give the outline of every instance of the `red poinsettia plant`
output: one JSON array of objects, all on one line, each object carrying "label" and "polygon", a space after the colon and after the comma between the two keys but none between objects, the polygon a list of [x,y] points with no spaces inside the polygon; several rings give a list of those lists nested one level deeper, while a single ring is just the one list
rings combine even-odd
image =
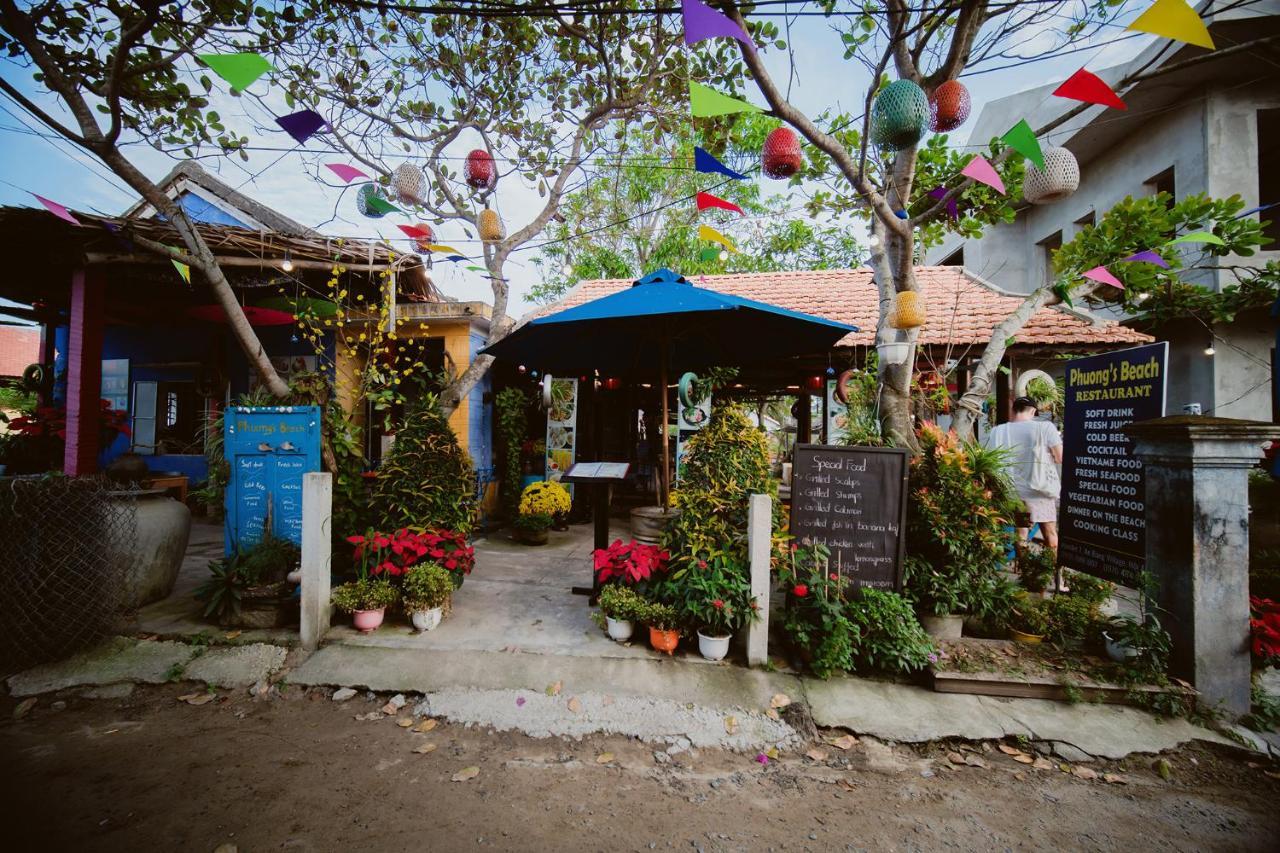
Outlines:
[{"label": "red poinsettia plant", "polygon": [[625,543],[621,540],[616,540],[606,548],[593,551],[594,569],[599,583],[616,583],[632,586],[646,582],[668,570],[669,553],[657,545],[649,545],[632,540]]},{"label": "red poinsettia plant", "polygon": [[1250,596],[1250,614],[1251,650],[1258,663],[1264,666],[1273,663],[1280,663],[1280,604],[1272,600],[1254,596]]},{"label": "red poinsettia plant", "polygon": [[392,577],[401,577],[413,566],[426,562],[435,562],[450,572],[455,588],[461,586],[462,579],[474,569],[474,548],[468,544],[463,534],[443,529],[429,530],[414,530],[402,528],[392,533],[385,533],[371,530],[362,535],[350,535],[346,540],[354,547],[353,556],[360,579],[385,575]]}]

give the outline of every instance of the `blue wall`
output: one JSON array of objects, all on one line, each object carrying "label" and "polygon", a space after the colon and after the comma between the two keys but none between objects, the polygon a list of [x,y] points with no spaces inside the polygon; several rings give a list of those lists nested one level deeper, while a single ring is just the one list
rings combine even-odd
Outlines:
[{"label": "blue wall", "polygon": [[[468,444],[473,463],[478,470],[491,468],[493,464],[492,432],[493,410],[492,403],[485,403],[485,397],[492,389],[491,373],[487,372],[482,380],[474,386],[469,396]],[[485,335],[474,333],[470,334],[470,354],[472,362],[476,359],[478,351],[486,345]]]}]

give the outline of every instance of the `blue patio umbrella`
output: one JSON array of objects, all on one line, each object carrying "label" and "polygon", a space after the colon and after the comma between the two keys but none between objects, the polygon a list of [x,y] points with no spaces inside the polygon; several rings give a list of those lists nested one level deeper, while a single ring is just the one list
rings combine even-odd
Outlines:
[{"label": "blue patio umbrella", "polygon": [[[683,371],[709,367],[765,364],[794,356],[823,353],[856,327],[696,286],[665,267],[645,276],[629,288],[569,309],[534,319],[480,352],[549,373],[574,375],[595,370],[613,374],[658,376],[661,388],[666,390],[668,366]],[[667,420],[667,394],[662,393],[663,423]],[[669,469],[668,449],[663,441],[664,468]],[[661,482],[666,485],[666,469]]]}]

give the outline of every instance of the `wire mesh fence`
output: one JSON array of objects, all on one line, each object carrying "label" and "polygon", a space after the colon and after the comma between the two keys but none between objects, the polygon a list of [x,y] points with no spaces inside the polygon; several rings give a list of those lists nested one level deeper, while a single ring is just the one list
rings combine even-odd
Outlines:
[{"label": "wire mesh fence", "polygon": [[129,550],[136,533],[136,499],[119,485],[100,478],[74,478],[52,475],[40,477],[0,479],[0,592],[0,667],[6,672],[65,657],[108,635],[117,625],[125,592]]}]

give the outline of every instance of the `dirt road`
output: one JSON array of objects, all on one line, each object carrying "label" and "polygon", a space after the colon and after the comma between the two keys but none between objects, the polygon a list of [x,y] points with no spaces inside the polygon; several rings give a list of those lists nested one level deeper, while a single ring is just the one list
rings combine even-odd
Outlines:
[{"label": "dirt road", "polygon": [[124,699],[71,699],[59,710],[45,697],[20,720],[12,721],[13,700],[0,701],[0,826],[6,850],[212,851],[227,843],[241,850],[645,850],[649,849],[746,850],[1118,849],[1268,850],[1280,835],[1280,777],[1275,768],[1199,747],[1168,755],[1171,779],[1160,778],[1150,756],[1090,767],[1097,778],[1025,764],[989,744],[934,744],[916,749],[860,740],[847,748],[819,742],[812,756],[791,752],[762,765],[755,757],[715,751],[677,752],[615,736],[575,741],[546,740],[440,723],[428,733],[401,728],[394,715],[359,721],[355,716],[376,713],[387,697],[334,703],[326,694],[287,687],[281,697],[250,698],[242,690],[197,707],[175,700],[191,688],[143,688]]}]

